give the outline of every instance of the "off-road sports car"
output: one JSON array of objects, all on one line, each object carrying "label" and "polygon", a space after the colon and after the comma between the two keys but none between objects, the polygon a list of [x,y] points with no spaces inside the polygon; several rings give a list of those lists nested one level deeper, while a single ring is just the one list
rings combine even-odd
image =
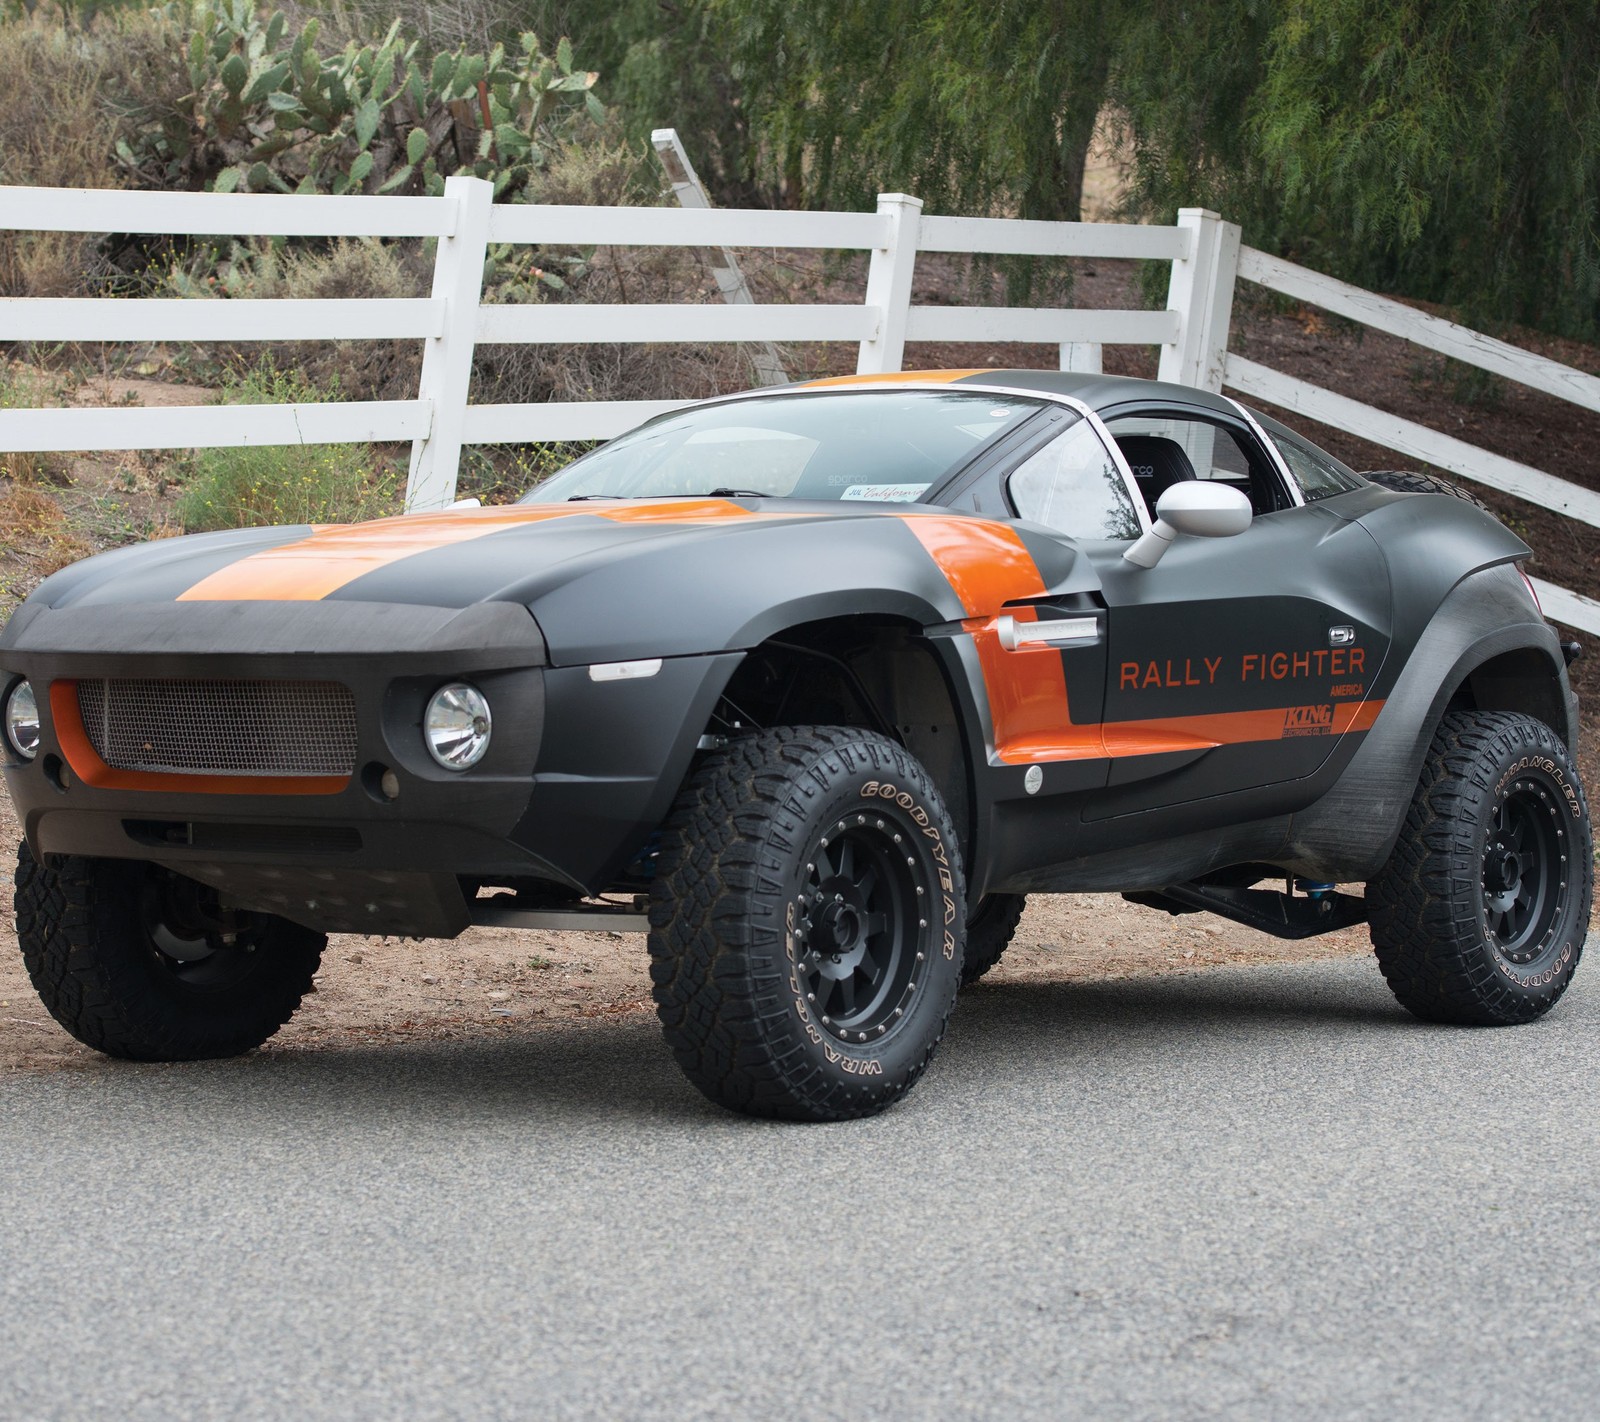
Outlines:
[{"label": "off-road sports car", "polygon": [[583,457],[512,506],[457,509],[350,526],[247,529],[115,550],[56,573],[13,615],[0,641],[7,780],[25,829],[15,890],[21,950],[45,1006],[78,1039],[116,1057],[173,1060],[239,1054],[270,1037],[306,993],[330,931],[449,939],[473,923],[648,929],[654,994],[667,1039],[690,1080],[714,1100],[753,1113],[818,1120],[867,1115],[906,1093],[933,1056],[960,987],[994,965],[1030,892],[1113,891],[1165,912],[1209,911],[1293,938],[1368,920],[1381,971],[1407,1009],[1437,1023],[1519,1024],[1549,1011],[1573,978],[1590,916],[1592,830],[1573,760],[1578,715],[1562,648],[1520,569],[1530,549],[1461,492],[1423,475],[1357,474],[1287,429],[1222,396],[1142,381],[1015,369],[832,380],[706,402],[657,419]]}]

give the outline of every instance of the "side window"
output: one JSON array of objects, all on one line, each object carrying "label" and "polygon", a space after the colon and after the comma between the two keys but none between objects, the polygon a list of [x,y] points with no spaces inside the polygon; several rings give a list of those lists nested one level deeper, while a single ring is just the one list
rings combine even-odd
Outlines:
[{"label": "side window", "polygon": [[1280,452],[1299,485],[1307,503],[1359,488],[1362,482],[1357,475],[1327,455],[1280,428],[1273,431],[1273,436]]},{"label": "side window", "polygon": [[1074,537],[1086,539],[1134,539],[1142,533],[1139,518],[1122,476],[1090,423],[1081,421],[1026,460],[1010,475],[1009,493],[1019,516]]},{"label": "side window", "polygon": [[1128,415],[1108,420],[1107,426],[1125,455],[1152,518],[1158,498],[1170,485],[1190,478],[1228,483],[1247,495],[1257,516],[1289,506],[1290,500],[1277,473],[1260,450],[1252,451],[1254,440],[1248,445],[1233,430],[1221,425],[1174,415]]}]

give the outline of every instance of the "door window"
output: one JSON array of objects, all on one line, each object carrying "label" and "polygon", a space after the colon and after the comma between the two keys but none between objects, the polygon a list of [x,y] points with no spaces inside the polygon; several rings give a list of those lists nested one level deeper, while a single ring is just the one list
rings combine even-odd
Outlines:
[{"label": "door window", "polygon": [[1249,496],[1254,514],[1260,516],[1292,504],[1265,452],[1226,426],[1175,414],[1163,413],[1120,416],[1108,420],[1106,426],[1123,450],[1152,518],[1156,501],[1171,484],[1190,478],[1226,483]]},{"label": "door window", "polygon": [[1018,515],[1075,538],[1093,540],[1137,538],[1142,531],[1138,514],[1124,478],[1088,420],[1082,420],[1024,461],[1010,476],[1009,492]]},{"label": "door window", "polygon": [[1279,426],[1272,434],[1280,452],[1300,486],[1304,499],[1311,502],[1361,488],[1362,480],[1349,469]]}]

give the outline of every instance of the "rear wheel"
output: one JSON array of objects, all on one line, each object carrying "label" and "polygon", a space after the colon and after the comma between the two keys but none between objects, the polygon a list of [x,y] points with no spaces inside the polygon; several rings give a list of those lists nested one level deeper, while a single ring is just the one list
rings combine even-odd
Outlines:
[{"label": "rear wheel", "polygon": [[1522,714],[1462,712],[1446,716],[1436,733],[1395,851],[1368,891],[1372,939],[1381,969],[1401,1004],[1428,1021],[1503,1026],[1532,1020],[1546,1013],[1567,989],[1580,958],[1588,925],[1592,884],[1592,839],[1586,799],[1566,747],[1544,723]]},{"label": "rear wheel", "polygon": [[1026,903],[1026,896],[1002,893],[985,895],[967,925],[966,948],[960,984],[964,987],[978,980],[997,964],[1014,936]]},{"label": "rear wheel", "polygon": [[19,850],[15,897],[18,937],[31,981],[48,1011],[75,1039],[110,1056],[151,1062],[232,1057],[262,1044],[288,1020],[312,984],[326,937],[272,915],[224,909],[212,890],[157,866],[134,861],[57,856],[40,865],[25,842]]},{"label": "rear wheel", "polygon": [[713,1101],[748,1114],[810,1120],[840,1120],[876,1113],[907,1092],[927,1066],[943,1034],[960,979],[964,901],[958,846],[949,816],[927,773],[902,747],[877,734],[851,728],[778,728],[739,739],[706,759],[684,791],[665,831],[650,913],[653,992],[667,1041],[690,1081]]}]

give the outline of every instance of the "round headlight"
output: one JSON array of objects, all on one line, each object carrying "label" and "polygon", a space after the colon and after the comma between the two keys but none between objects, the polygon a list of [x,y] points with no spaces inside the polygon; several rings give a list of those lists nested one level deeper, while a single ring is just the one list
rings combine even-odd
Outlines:
[{"label": "round headlight", "polygon": [[14,687],[7,698],[4,711],[6,736],[13,750],[24,759],[32,760],[37,753],[40,742],[40,718],[35,694],[28,680],[22,680]]},{"label": "round headlight", "polygon": [[477,689],[465,683],[453,683],[440,688],[429,700],[424,719],[424,735],[431,755],[443,767],[454,770],[464,770],[476,764],[487,751],[491,733],[491,714],[487,701]]}]

